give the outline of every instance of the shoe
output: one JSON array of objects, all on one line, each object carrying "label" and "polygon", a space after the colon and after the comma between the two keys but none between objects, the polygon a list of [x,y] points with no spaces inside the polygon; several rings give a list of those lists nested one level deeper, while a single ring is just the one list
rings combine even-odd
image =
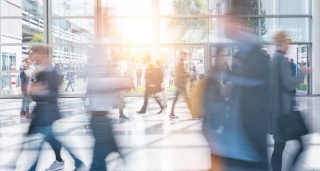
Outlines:
[{"label": "shoe", "polygon": [[64,161],[60,162],[58,161],[54,161],[51,166],[47,169],[45,170],[48,171],[54,171],[63,170],[64,168]]},{"label": "shoe", "polygon": [[179,117],[175,115],[170,115],[169,117],[172,119],[178,119]]},{"label": "shoe", "polygon": [[141,111],[137,111],[137,113],[141,114],[145,114],[146,112],[147,111],[143,111],[139,110]]},{"label": "shoe", "polygon": [[119,118],[129,120],[129,117],[125,116],[127,115],[121,114],[119,117]]},{"label": "shoe", "polygon": [[162,112],[165,108],[166,107],[161,107],[161,110],[156,114],[161,114]]},{"label": "shoe", "polygon": [[65,92],[68,92],[66,89]]}]

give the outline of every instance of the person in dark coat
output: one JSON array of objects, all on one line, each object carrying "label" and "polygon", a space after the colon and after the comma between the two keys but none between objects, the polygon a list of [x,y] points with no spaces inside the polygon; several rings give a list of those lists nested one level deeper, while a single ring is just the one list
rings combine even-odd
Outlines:
[{"label": "person in dark coat", "polygon": [[158,104],[160,108],[160,111],[157,113],[159,114],[163,112],[164,107],[157,96],[154,94],[162,91],[163,73],[161,68],[160,67],[156,67],[152,64],[149,64],[145,74],[146,82],[146,89],[144,97],[144,103],[140,110],[140,111],[136,112],[142,114],[146,113],[148,102],[149,95],[153,95],[154,98]]},{"label": "person in dark coat", "polygon": [[[298,75],[300,76],[295,76],[292,74],[292,70],[288,61],[284,55],[285,55],[288,49],[288,45],[285,41],[287,37],[285,32],[280,32],[275,35],[274,39],[276,43],[276,51],[272,58],[270,63],[269,86],[270,97],[268,103],[269,101],[269,127],[268,131],[273,137],[275,141],[274,145],[274,149],[271,160],[271,163],[273,171],[281,171],[282,163],[282,156],[286,143],[286,142],[280,134],[277,122],[277,119],[282,115],[293,113],[294,103],[293,95],[292,91],[295,90],[299,83],[302,83],[305,77],[305,73],[311,72],[310,68],[305,68],[302,70],[304,74]],[[298,152],[294,158],[294,164],[302,151],[302,143],[300,138],[299,141],[301,146],[298,151]]]},{"label": "person in dark coat", "polygon": [[[54,136],[52,129],[52,125],[56,120],[60,119],[60,114],[58,104],[58,100],[59,76],[49,60],[48,54],[50,54],[51,47],[46,45],[37,45],[32,47],[32,49],[36,64],[41,66],[41,70],[36,73],[36,80],[31,87],[30,92],[32,99],[36,104],[32,114],[28,115],[32,119],[28,133],[28,135],[40,133],[44,135],[44,138],[41,142],[38,148],[39,152],[44,142],[48,142],[53,149],[56,157],[56,161],[46,170],[52,171],[51,170],[64,169],[64,161],[61,157],[60,150],[61,152],[62,145]],[[83,163],[82,161],[70,153],[75,161],[76,168],[80,167]],[[37,160],[28,171],[32,171],[36,170],[37,163],[38,159]]]},{"label": "person in dark coat", "polygon": [[227,25],[226,26],[226,33],[228,37],[236,41],[238,49],[237,57],[241,62],[238,75],[231,79],[236,90],[232,95],[233,100],[238,103],[238,111],[241,119],[238,124],[242,125],[243,135],[249,143],[250,147],[255,152],[256,156],[255,161],[247,158],[240,158],[236,160],[231,158],[225,161],[227,166],[240,171],[250,170],[251,171],[268,171],[267,141],[266,137],[267,129],[267,104],[266,102],[268,98],[268,59],[264,57],[261,51],[261,45],[259,44],[254,36],[241,31],[245,30],[246,26],[241,24],[241,18],[237,15],[241,15],[242,1],[240,0],[234,0],[234,9],[229,12]]}]

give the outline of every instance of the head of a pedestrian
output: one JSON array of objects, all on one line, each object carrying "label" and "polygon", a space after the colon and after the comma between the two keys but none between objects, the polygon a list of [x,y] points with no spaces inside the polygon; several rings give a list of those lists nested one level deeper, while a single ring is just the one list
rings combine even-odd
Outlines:
[{"label": "head of a pedestrian", "polygon": [[224,51],[224,47],[220,46],[219,46],[215,49],[217,49],[216,52],[215,57],[216,55],[215,60],[215,62],[213,66],[213,70],[214,72],[219,71],[225,66],[226,59],[225,58]]},{"label": "head of a pedestrian", "polygon": [[30,49],[28,56],[28,57],[31,62],[35,61],[34,55],[32,51]]},{"label": "head of a pedestrian", "polygon": [[201,58],[200,63],[203,64],[203,60]]},{"label": "head of a pedestrian", "polygon": [[288,42],[287,44],[286,40],[288,37],[286,33],[287,32],[281,31],[279,32],[277,32],[274,36],[273,38],[276,46],[276,50],[281,52],[285,54],[286,54],[287,51],[289,47]]},{"label": "head of a pedestrian", "polygon": [[49,60],[49,54],[51,54],[51,50],[52,48],[50,46],[46,45],[33,45],[31,49],[33,53],[32,55],[34,60],[37,65],[41,65],[48,62]]},{"label": "head of a pedestrian", "polygon": [[28,58],[26,58],[25,61],[26,66],[29,67],[31,64],[32,63],[30,59]]},{"label": "head of a pedestrian", "polygon": [[295,61],[292,59],[290,59],[290,62],[293,63]]},{"label": "head of a pedestrian", "polygon": [[188,53],[184,51],[181,51],[180,54],[180,61],[185,61],[187,59]]}]

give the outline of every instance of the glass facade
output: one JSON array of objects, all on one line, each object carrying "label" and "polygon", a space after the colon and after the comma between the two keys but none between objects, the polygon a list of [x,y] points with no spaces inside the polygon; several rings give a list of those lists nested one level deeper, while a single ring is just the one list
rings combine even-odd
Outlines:
[{"label": "glass facade", "polygon": [[[143,57],[150,54],[155,59],[160,59],[167,70],[177,62],[179,50],[187,50],[191,52],[190,61],[196,63],[203,58],[209,67],[213,56],[212,48],[218,43],[226,43],[232,47],[232,40],[225,37],[224,26],[226,21],[225,16],[230,6],[230,0],[45,0],[0,0],[0,57],[1,70],[0,95],[8,95],[19,94],[19,81],[11,85],[11,79],[19,79],[19,69],[23,60],[28,57],[29,49],[34,44],[43,43],[53,45],[53,61],[57,67],[62,65],[61,69],[66,70],[70,67],[78,71],[73,71],[77,77],[85,79],[83,73],[92,49],[94,41],[97,37],[103,37],[104,42],[110,45],[106,50],[106,56],[119,56],[123,61],[121,65],[122,73],[135,70],[140,66],[144,66]],[[265,44],[271,43],[273,33],[279,30],[284,30],[288,31],[292,43],[301,44],[311,44],[311,0],[244,0],[241,9],[243,17],[242,21],[247,27],[247,31],[257,36],[260,41]],[[110,17],[106,22],[99,14],[99,9],[107,10]],[[98,32],[99,28],[105,31],[108,26],[108,37]],[[85,86],[76,86],[80,93],[84,94]],[[16,87],[17,91],[12,91],[12,87]],[[62,76],[67,72],[62,71]],[[100,25],[99,21],[105,23]]]}]

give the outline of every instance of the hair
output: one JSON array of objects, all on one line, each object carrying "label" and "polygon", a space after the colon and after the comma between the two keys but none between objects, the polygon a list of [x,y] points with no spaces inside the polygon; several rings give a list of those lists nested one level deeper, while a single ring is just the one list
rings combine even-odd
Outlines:
[{"label": "hair", "polygon": [[182,59],[187,56],[188,52],[184,51],[180,51],[180,59]]},{"label": "hair", "polygon": [[47,55],[51,54],[52,49],[51,46],[47,45],[35,45],[33,46],[32,46],[30,50],[34,53],[36,53],[47,54]]},{"label": "hair", "polygon": [[[223,56],[223,54],[222,54],[225,47],[220,45],[219,44],[216,48],[216,51],[215,56],[216,56],[215,60],[218,61],[216,60],[221,60],[221,59]],[[213,72],[219,71],[222,66],[217,62],[215,62],[211,70]]]},{"label": "hair", "polygon": [[284,31],[279,31],[281,32],[277,32],[274,36],[273,38],[276,45],[276,46],[280,46],[284,41],[288,37],[286,32]]}]

